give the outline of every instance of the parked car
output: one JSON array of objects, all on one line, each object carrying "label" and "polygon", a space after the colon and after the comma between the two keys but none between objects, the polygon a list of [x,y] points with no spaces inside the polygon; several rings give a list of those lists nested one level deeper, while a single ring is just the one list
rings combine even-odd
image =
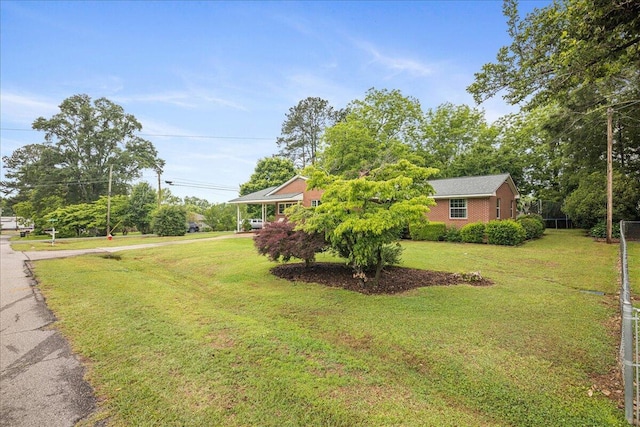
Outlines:
[{"label": "parked car", "polygon": [[198,224],[194,222],[190,222],[188,225],[188,232],[190,233],[195,232],[199,232],[200,230],[200,229]]},{"label": "parked car", "polygon": [[262,219],[250,219],[249,221],[252,229],[262,229],[263,227],[263,223]]}]

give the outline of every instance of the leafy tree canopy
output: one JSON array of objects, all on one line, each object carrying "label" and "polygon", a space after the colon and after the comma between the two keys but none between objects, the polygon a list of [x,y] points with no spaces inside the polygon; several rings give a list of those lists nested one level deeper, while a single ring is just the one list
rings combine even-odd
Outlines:
[{"label": "leafy tree canopy", "polygon": [[[584,176],[577,188],[565,201],[563,209],[574,221],[580,227],[589,228],[606,219],[606,177],[604,173],[596,172]],[[632,219],[640,217],[640,183],[616,172],[613,183],[613,195],[616,202],[613,206],[613,215],[614,223],[619,221]]]},{"label": "leafy tree canopy", "polygon": [[630,78],[636,77],[640,66],[640,3],[634,0],[559,0],[520,19],[517,0],[505,0],[503,10],[508,20],[508,31],[512,39],[511,45],[503,47],[498,52],[496,62],[484,65],[481,72],[476,74],[476,81],[468,87],[477,102],[481,102],[503,91],[507,100],[513,103],[527,102],[532,106],[548,104],[550,100],[564,100],[571,93],[588,86],[597,86],[609,93],[612,102],[614,94],[624,89]]},{"label": "leafy tree canopy", "polygon": [[415,98],[403,96],[399,90],[378,90],[371,88],[363,100],[354,100],[347,107],[348,112],[345,118],[326,131],[321,166],[332,174],[337,174],[347,178],[354,178],[386,164],[396,163],[403,158],[420,164],[421,160],[415,153],[415,148],[420,144],[423,115],[419,102]]},{"label": "leafy tree canopy", "polygon": [[271,187],[280,185],[284,183],[295,176],[296,171],[292,161],[281,157],[274,156],[265,158],[259,160],[249,181],[240,186],[240,195],[245,195]]},{"label": "leafy tree canopy", "polygon": [[148,182],[141,182],[133,187],[128,202],[126,211],[127,215],[126,226],[135,226],[137,230],[143,234],[147,234],[151,232],[152,213],[157,208],[157,193]]},{"label": "leafy tree canopy", "polygon": [[318,97],[307,97],[295,106],[290,108],[282,127],[281,135],[276,141],[281,150],[280,155],[290,159],[297,167],[301,168],[315,164],[321,141],[325,129],[333,125],[342,117],[344,113],[336,110],[325,100]]},{"label": "leafy tree canopy", "polygon": [[171,205],[164,205],[154,211],[151,225],[154,233],[160,236],[181,236],[186,233],[187,215],[186,211],[183,206]]},{"label": "leafy tree canopy", "polygon": [[212,204],[204,213],[205,223],[209,225],[213,231],[235,231],[237,226],[236,224],[237,216],[236,206],[226,203]]},{"label": "leafy tree canopy", "polygon": [[[640,181],[640,94],[640,2],[633,0],[558,0],[521,18],[516,0],[505,0],[503,10],[507,18],[511,44],[500,49],[495,62],[484,65],[468,89],[479,103],[500,93],[512,104],[523,103],[529,111],[543,107],[548,109],[544,132],[548,138],[549,146],[520,144],[535,153],[539,165],[547,158],[547,166],[539,169],[540,173],[531,170],[529,176],[533,178],[535,186],[542,186],[546,180],[550,185],[542,191],[554,198],[563,198],[582,187],[582,180],[594,174],[602,174],[606,169],[607,137],[607,109],[613,109],[613,166],[624,180]],[[567,199],[566,207],[574,214],[578,214],[578,210],[571,208],[575,201],[584,198],[584,194]],[[625,204],[626,200],[614,199],[614,204]]]},{"label": "leafy tree canopy", "polygon": [[186,196],[183,198],[183,202],[186,207],[188,211],[193,212],[200,214],[204,214],[205,211],[213,205],[208,200],[192,196]]},{"label": "leafy tree canopy", "polygon": [[60,112],[48,119],[39,116],[33,123],[33,129],[45,132],[44,142],[23,147],[13,152],[11,156],[4,157],[7,181],[2,183],[6,190],[16,192],[15,202],[30,200],[36,212],[42,212],[40,207],[42,200],[53,195],[60,197],[65,205],[93,202],[107,193],[109,169],[113,167],[112,194],[126,194],[129,183],[140,176],[143,168],[160,169],[165,162],[157,158],[157,152],[152,143],[135,135],[143,128],[133,115],[125,113],[122,107],[102,97],[94,101],[87,95],[74,95],[60,103]]}]

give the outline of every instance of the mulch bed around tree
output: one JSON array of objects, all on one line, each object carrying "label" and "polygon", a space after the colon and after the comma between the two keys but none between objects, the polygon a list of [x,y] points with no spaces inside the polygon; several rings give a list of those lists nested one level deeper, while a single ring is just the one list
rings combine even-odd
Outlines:
[{"label": "mulch bed around tree", "polygon": [[476,286],[488,286],[494,282],[474,274],[459,274],[391,266],[385,268],[381,274],[380,280],[377,286],[373,286],[373,274],[368,275],[369,279],[364,285],[359,278],[354,277],[353,270],[345,264],[337,263],[316,263],[306,268],[303,262],[277,265],[271,269],[272,274],[287,280],[321,284],[332,287],[338,287],[366,294],[394,294],[421,287],[432,286],[448,286],[460,284],[466,284]]}]

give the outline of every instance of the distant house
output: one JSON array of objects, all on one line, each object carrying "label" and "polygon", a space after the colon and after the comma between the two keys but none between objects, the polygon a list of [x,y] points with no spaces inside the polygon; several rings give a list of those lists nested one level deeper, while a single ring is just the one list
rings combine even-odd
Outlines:
[{"label": "distant house", "polygon": [[[450,226],[454,225],[459,228],[468,223],[480,221],[485,222],[496,219],[516,218],[517,201],[519,193],[514,182],[509,174],[494,175],[433,180],[429,182],[435,190],[433,197],[436,202],[436,206],[432,206],[428,216],[430,221],[443,222]],[[238,205],[255,204],[262,206],[262,221],[266,222],[266,206],[275,205],[276,209],[276,221],[284,217],[284,210],[291,205],[299,203],[306,207],[319,205],[323,190],[306,190],[307,177],[297,175],[282,185],[276,187],[272,187],[231,200],[229,203]],[[241,226],[240,210],[238,207],[238,231]]]},{"label": "distant house", "polygon": [[4,230],[27,231],[25,230],[32,231],[34,228],[34,223],[30,220],[26,220],[22,217],[10,216],[2,216],[0,219],[0,229]]}]

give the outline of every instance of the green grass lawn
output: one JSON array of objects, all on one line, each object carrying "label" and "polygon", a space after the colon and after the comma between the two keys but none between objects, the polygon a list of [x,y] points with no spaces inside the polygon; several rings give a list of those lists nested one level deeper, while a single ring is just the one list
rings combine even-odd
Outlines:
[{"label": "green grass lawn", "polygon": [[599,377],[615,368],[619,336],[610,327],[617,314],[617,245],[599,244],[577,232],[548,230],[544,238],[519,247],[420,242],[405,242],[404,266],[454,272],[478,271],[496,283],[489,287],[458,286],[421,288],[403,294],[369,296],[314,284],[292,283],[270,276],[271,262],[255,253],[251,239],[230,239],[128,252],[109,257],[96,255],[37,262],[36,272],[47,301],[59,320],[56,324],[89,366],[87,376],[100,398],[101,412],[88,423],[107,417],[110,425],[281,426],[626,426],[622,410],[601,392],[588,393]]},{"label": "green grass lawn", "polygon": [[188,233],[183,236],[160,237],[156,235],[141,235],[137,233],[124,236],[120,235],[114,236],[112,240],[108,240],[106,237],[84,238],[56,238],[52,246],[51,239],[44,236],[31,236],[23,238],[17,236],[11,237],[11,246],[14,251],[47,251],[66,250],[87,249],[137,245],[141,244],[166,242],[172,240],[193,240],[210,238],[228,234],[234,234],[231,232],[201,232],[197,233]]}]

